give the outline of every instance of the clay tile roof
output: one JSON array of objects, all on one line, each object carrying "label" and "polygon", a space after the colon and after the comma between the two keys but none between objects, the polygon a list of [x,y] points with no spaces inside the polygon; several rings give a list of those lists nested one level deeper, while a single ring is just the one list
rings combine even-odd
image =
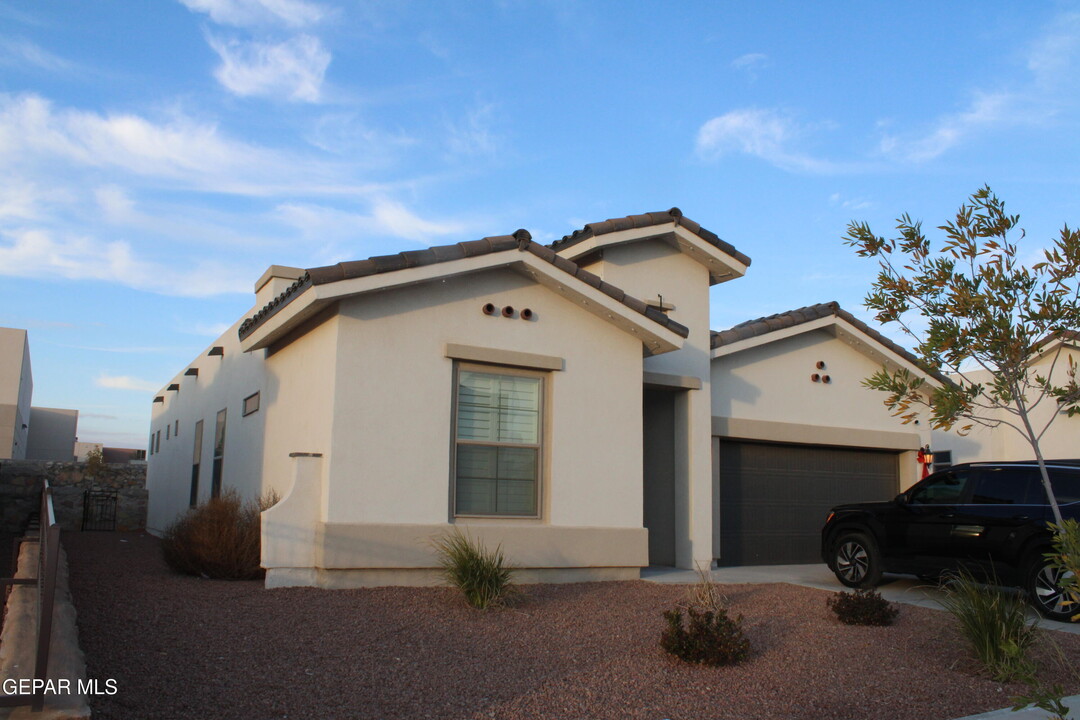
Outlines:
[{"label": "clay tile roof", "polygon": [[715,234],[703,228],[696,222],[684,216],[677,206],[667,211],[648,213],[607,220],[601,222],[588,224],[584,227],[552,243],[550,247],[558,252],[590,238],[617,231],[656,226],[673,222],[686,228],[714,246],[748,266],[751,264],[751,259]]},{"label": "clay tile roof", "polygon": [[[689,333],[689,329],[619,289],[601,280],[598,276],[581,268],[575,263],[559,255],[552,249],[533,242],[528,231],[520,229],[511,235],[487,237],[477,240],[382,256],[309,269],[282,293],[241,324],[239,328],[239,338],[243,339],[309,287],[355,278],[391,272],[418,266],[446,262],[516,249],[522,252],[529,252],[602,292],[628,307],[685,338]],[[639,219],[646,216],[632,216]]]},{"label": "clay tile roof", "polygon": [[835,316],[843,319],[870,337],[942,382],[951,383],[942,373],[929,369],[918,357],[872,328],[839,306],[836,301],[809,306],[786,312],[744,322],[720,332],[711,331],[711,348],[716,348],[743,340],[755,337],[829,316]]}]

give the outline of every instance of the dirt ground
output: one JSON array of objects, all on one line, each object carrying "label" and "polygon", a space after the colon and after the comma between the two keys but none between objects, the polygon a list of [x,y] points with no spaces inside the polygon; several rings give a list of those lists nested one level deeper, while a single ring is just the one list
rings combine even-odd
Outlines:
[{"label": "dirt ground", "polygon": [[[625,718],[675,719],[886,718],[890,720],[952,718],[1006,706],[1023,687],[990,681],[967,654],[945,612],[903,605],[895,626],[884,628],[848,627],[838,622],[826,605],[827,592],[789,585],[725,585],[732,615],[740,615],[754,651],[748,661],[730,668],[691,666],[666,655],[658,645],[665,610],[685,599],[686,588],[638,581],[524,586],[520,601],[508,608],[483,613],[469,608],[448,588],[391,588],[331,591],[303,588],[264,590],[260,582],[214,581],[176,575],[162,563],[158,540],[145,534],[73,533],[64,536],[71,569],[71,584],[90,678],[116,680],[117,693],[90,698],[95,718]],[[1080,636],[1049,632],[1072,671],[1062,669],[1048,639],[1039,653],[1045,679],[1065,683],[1070,693],[1079,692]]]}]

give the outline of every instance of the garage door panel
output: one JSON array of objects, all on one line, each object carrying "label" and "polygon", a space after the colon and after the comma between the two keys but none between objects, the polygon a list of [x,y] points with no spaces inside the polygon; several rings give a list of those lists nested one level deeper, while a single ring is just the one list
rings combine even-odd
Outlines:
[{"label": "garage door panel", "polygon": [[833,506],[840,503],[891,499],[898,492],[898,469],[896,453],[870,450],[730,441],[721,440],[719,444],[719,561],[722,566],[821,562],[818,552],[819,532],[826,513]]}]

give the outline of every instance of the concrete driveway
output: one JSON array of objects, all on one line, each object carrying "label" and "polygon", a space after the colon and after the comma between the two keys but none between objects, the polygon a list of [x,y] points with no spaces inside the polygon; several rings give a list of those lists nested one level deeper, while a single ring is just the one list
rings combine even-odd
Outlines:
[{"label": "concrete driveway", "polygon": [[[836,592],[850,589],[842,586],[824,563],[812,564],[719,568],[710,571],[714,581],[721,584],[774,583],[787,583]],[[944,610],[938,599],[943,595],[936,587],[912,576],[887,574],[878,590],[888,601]],[[641,576],[643,580],[662,583],[691,584],[698,582],[697,572],[666,567],[651,567],[642,570]],[[1037,616],[1033,610],[1029,610],[1030,616],[1038,619],[1039,627],[1080,635],[1080,623],[1065,623],[1048,620]]]}]

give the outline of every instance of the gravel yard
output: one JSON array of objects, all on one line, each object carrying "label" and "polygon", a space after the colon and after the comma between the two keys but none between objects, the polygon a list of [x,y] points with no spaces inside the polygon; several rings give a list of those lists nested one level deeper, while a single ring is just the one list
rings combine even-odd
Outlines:
[{"label": "gravel yard", "polygon": [[[72,533],[63,536],[71,569],[71,586],[90,678],[116,679],[118,693],[90,699],[95,718],[627,718],[674,719],[887,718],[891,720],[951,718],[1006,706],[1022,686],[1002,686],[985,678],[965,653],[944,612],[904,605],[893,628],[861,628],[841,625],[824,604],[829,592],[788,585],[730,585],[723,588],[754,647],[750,660],[733,668],[690,667],[666,655],[658,646],[663,611],[685,598],[685,587],[636,582],[525,586],[522,599],[511,608],[483,613],[467,608],[454,591],[444,588],[389,588],[365,590],[263,589],[260,582],[211,581],[174,575],[161,561],[158,540],[144,534]],[[1050,633],[1073,667],[1080,667],[1080,636]],[[1077,693],[1080,683],[1060,668],[1044,675]],[[1050,667],[1052,653],[1043,653],[1042,665]]]}]

